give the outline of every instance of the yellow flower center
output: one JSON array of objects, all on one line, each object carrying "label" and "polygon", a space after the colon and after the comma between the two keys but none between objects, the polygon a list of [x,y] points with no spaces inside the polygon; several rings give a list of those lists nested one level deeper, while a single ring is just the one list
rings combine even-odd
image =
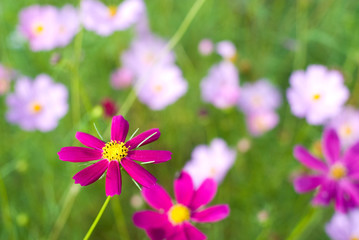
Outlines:
[{"label": "yellow flower center", "polygon": [[349,125],[345,125],[341,127],[340,130],[341,134],[344,136],[350,136],[352,133],[352,129]]},{"label": "yellow flower center", "polygon": [[115,160],[119,161],[123,158],[127,156],[128,152],[128,149],[123,142],[122,142],[111,140],[111,141],[106,143],[106,145],[102,148],[103,152],[102,154],[104,159],[108,159],[110,161]]},{"label": "yellow flower center", "polygon": [[154,90],[156,93],[160,93],[162,91],[163,87],[160,85],[156,85],[154,86]]},{"label": "yellow flower center", "polygon": [[37,113],[41,112],[43,108],[43,107],[40,103],[36,102],[35,102],[33,103],[32,103],[30,108],[32,113],[36,114]]},{"label": "yellow flower center", "polygon": [[237,54],[236,53],[228,59],[230,60],[228,61],[232,61],[230,62],[235,63],[237,59]]},{"label": "yellow flower center", "polygon": [[330,170],[330,175],[333,179],[338,180],[339,180],[346,176],[347,174],[347,170],[341,163],[337,163],[333,165]]},{"label": "yellow flower center", "polygon": [[314,101],[318,101],[321,97],[321,95],[319,94],[315,94],[314,93],[313,98]]},{"label": "yellow flower center", "polygon": [[359,237],[355,236],[353,236],[349,239],[352,240],[359,240]]},{"label": "yellow flower center", "polygon": [[33,28],[33,31],[35,35],[39,35],[43,33],[44,29],[44,26],[41,24],[35,24]]},{"label": "yellow flower center", "polygon": [[110,17],[114,17],[116,15],[117,11],[117,7],[115,6],[109,6],[108,8],[108,12]]},{"label": "yellow flower center", "polygon": [[189,220],[190,218],[190,210],[185,206],[181,204],[177,204],[173,206],[172,206],[168,214],[170,222],[174,225],[177,225]]}]

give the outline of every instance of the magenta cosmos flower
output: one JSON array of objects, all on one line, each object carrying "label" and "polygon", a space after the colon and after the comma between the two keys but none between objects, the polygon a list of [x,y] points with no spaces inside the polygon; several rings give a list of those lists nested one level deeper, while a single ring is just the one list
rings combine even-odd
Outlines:
[{"label": "magenta cosmos flower", "polygon": [[336,132],[332,129],[324,132],[323,141],[323,151],[326,161],[325,163],[313,156],[304,148],[300,146],[295,147],[294,152],[294,156],[305,166],[315,171],[316,173],[297,177],[294,181],[295,190],[299,193],[304,193],[319,188],[317,193],[312,202],[315,205],[328,205],[333,199],[335,202],[335,207],[337,211],[345,212],[350,208],[357,206],[359,206],[359,142],[352,146],[341,156],[340,140]]},{"label": "magenta cosmos flower", "polygon": [[91,184],[100,178],[107,169],[106,178],[106,196],[121,195],[121,167],[136,181],[145,187],[150,187],[156,183],[156,178],[135,161],[150,163],[159,163],[167,161],[171,159],[171,152],[167,151],[153,150],[135,150],[139,147],[157,140],[160,136],[160,131],[157,129],[150,129],[127,141],[126,138],[129,128],[129,123],[121,116],[116,116],[112,119],[111,134],[111,140],[107,143],[88,134],[80,132],[76,132],[76,138],[83,144],[88,147],[65,147],[58,153],[60,160],[72,162],[84,162],[100,160],[77,173],[73,178],[78,185],[85,186]]},{"label": "magenta cosmos flower", "polygon": [[227,217],[230,211],[229,206],[225,204],[212,206],[208,208],[204,208],[215,196],[217,189],[217,185],[215,181],[209,178],[204,181],[199,188],[195,190],[190,176],[187,172],[182,172],[178,179],[174,180],[174,188],[176,201],[172,201],[170,196],[161,186],[157,185],[151,188],[141,190],[142,194],[148,204],[158,211],[145,210],[136,213],[133,217],[134,224],[138,227],[146,230],[149,237],[154,240],[160,240],[164,239],[173,240],[197,240],[206,239],[205,235],[195,227],[191,225],[190,221],[202,223],[206,223],[219,221]]}]

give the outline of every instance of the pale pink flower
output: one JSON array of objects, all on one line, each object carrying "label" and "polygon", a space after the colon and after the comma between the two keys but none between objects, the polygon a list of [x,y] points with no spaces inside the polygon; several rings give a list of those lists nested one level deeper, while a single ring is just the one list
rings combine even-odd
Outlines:
[{"label": "pale pink flower", "polygon": [[136,23],[143,13],[145,8],[144,4],[142,0],[127,0],[123,1],[120,5],[107,6],[101,2],[96,0],[83,0],[81,3],[81,17],[84,27],[88,30],[96,32],[98,35],[107,36],[111,34],[116,31],[124,30],[128,28],[133,24]]},{"label": "pale pink flower", "polygon": [[111,74],[111,84],[114,89],[123,89],[128,87],[131,86],[132,83],[134,79],[134,75],[132,71],[128,69],[123,67],[118,69]]},{"label": "pale pink flower", "polygon": [[187,92],[188,84],[183,78],[181,70],[175,65],[169,65],[167,66],[158,66],[150,71],[149,75],[142,79],[143,83],[136,86],[137,95],[140,101],[148,106],[153,110],[161,110],[171,104],[175,102]]},{"label": "pale pink flower", "polygon": [[287,91],[287,97],[291,107],[292,112],[295,116],[306,119],[309,124],[315,125],[324,124],[331,118],[337,115],[341,110],[349,96],[349,92],[347,88],[344,84],[344,80],[342,75],[339,71],[333,70],[328,70],[325,66],[317,65],[310,65],[305,72],[301,70],[293,72],[290,78],[290,87]]},{"label": "pale pink flower", "polygon": [[213,51],[214,47],[213,42],[209,39],[202,39],[199,44],[198,47],[198,49],[200,53],[201,54],[205,56],[210,55]]},{"label": "pale pink flower", "polygon": [[207,178],[213,178],[217,183],[221,183],[228,171],[232,166],[236,158],[236,151],[228,147],[228,146],[224,140],[217,138],[212,140],[211,144],[208,146],[204,145],[200,145],[195,148],[192,153],[191,160],[185,165],[184,170],[188,172],[192,177],[194,183],[197,188],[201,183]]},{"label": "pale pink flower", "polygon": [[332,240],[355,240],[359,239],[359,209],[355,209],[350,211],[350,212],[346,214],[338,212],[335,213],[330,222],[326,225],[325,229],[327,233]]},{"label": "pale pink flower", "polygon": [[339,136],[341,144],[343,149],[346,149],[350,146],[359,141],[359,111],[355,109],[352,107],[345,107],[339,114],[328,123],[328,128],[332,128],[335,129]]},{"label": "pale pink flower", "polygon": [[148,74],[149,70],[155,65],[157,66],[164,65],[175,65],[175,56],[172,51],[160,57],[159,55],[163,50],[166,45],[166,41],[154,35],[150,34],[145,36],[137,37],[132,43],[130,49],[124,52],[121,57],[122,65],[125,68],[133,72],[137,78],[144,74]]},{"label": "pale pink flower", "polygon": [[274,110],[280,106],[281,102],[281,96],[277,88],[276,88],[266,79],[261,79],[254,83],[246,83],[242,86],[241,91],[241,96],[239,100],[238,104],[241,110],[246,113],[251,113],[261,111],[269,111]]},{"label": "pale pink flower", "polygon": [[52,130],[56,128],[60,119],[65,116],[68,110],[68,105],[67,101],[68,97],[68,92],[65,86],[59,83],[55,83],[48,75],[42,74],[35,78],[33,81],[27,78],[17,79],[15,87],[15,91],[7,96],[6,101],[9,109],[6,114],[7,120],[11,123],[20,125],[21,128],[25,130],[31,131],[36,129],[44,132]]},{"label": "pale pink flower", "polygon": [[73,6],[68,4],[58,10],[58,31],[56,35],[57,44],[55,45],[58,47],[63,47],[69,44],[72,40],[74,36],[78,33],[80,25],[79,13],[78,12]]},{"label": "pale pink flower", "polygon": [[19,30],[24,37],[29,41],[30,47],[33,51],[50,50],[57,46],[58,20],[58,13],[56,8],[52,6],[44,6],[34,5],[23,9],[20,13],[20,17]]},{"label": "pale pink flower", "polygon": [[263,134],[272,129],[278,124],[279,118],[276,112],[272,111],[260,111],[258,112],[250,113],[247,117],[247,124],[249,132],[254,136],[259,136]]},{"label": "pale pink flower", "polygon": [[235,105],[238,101],[240,92],[238,72],[235,66],[230,62],[225,61],[213,66],[210,70],[208,75],[201,81],[200,85],[201,89],[201,93],[203,101],[211,103],[218,108],[224,109]]},{"label": "pale pink flower", "polygon": [[237,52],[235,45],[231,42],[226,40],[218,43],[216,49],[218,54],[222,56],[224,59],[232,61],[236,58],[236,50]]}]

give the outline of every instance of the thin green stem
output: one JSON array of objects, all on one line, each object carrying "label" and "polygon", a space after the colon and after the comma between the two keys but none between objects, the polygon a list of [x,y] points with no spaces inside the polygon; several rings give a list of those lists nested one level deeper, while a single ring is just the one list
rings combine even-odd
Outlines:
[{"label": "thin green stem", "polygon": [[306,230],[311,224],[315,218],[315,217],[318,212],[318,208],[311,208],[309,211],[301,220],[296,226],[293,230],[289,236],[286,240],[295,240],[300,239],[300,238]]},{"label": "thin green stem", "polygon": [[105,201],[99,212],[91,226],[84,238],[84,240],[88,240],[97,224],[102,216],[111,198],[111,196],[108,196]]}]

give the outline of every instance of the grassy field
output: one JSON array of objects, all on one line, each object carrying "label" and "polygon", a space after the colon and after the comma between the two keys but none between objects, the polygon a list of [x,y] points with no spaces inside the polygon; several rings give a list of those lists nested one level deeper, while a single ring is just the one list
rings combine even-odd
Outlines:
[{"label": "grassy field", "polygon": [[[190,158],[192,150],[199,144],[209,144],[214,137],[222,138],[234,149],[241,138],[248,138],[251,142],[251,149],[245,153],[238,152],[236,162],[220,186],[216,197],[212,203],[229,203],[232,212],[227,219],[215,224],[205,224],[198,227],[211,239],[286,239],[306,216],[310,216],[310,224],[297,239],[328,239],[324,231],[324,226],[333,213],[333,207],[317,209],[312,217],[310,202],[313,193],[298,195],[293,188],[290,176],[303,168],[292,155],[294,145],[301,144],[310,148],[321,138],[322,128],[308,125],[303,119],[298,119],[292,115],[284,93],[289,85],[288,79],[292,71],[305,68],[311,64],[321,64],[341,71],[345,77],[345,83],[351,91],[350,105],[359,106],[358,66],[359,62],[358,2],[353,0],[346,1],[324,0],[309,1],[259,0],[206,0],[202,7],[181,40],[174,48],[177,58],[177,63],[189,85],[186,95],[162,111],[153,111],[136,99],[125,116],[130,123],[130,134],[138,128],[142,131],[155,127],[161,130],[161,138],[149,148],[170,150],[173,154],[171,162],[147,166],[157,179],[172,195],[172,183],[175,176]],[[23,131],[17,126],[9,124],[5,118],[6,107],[5,96],[0,96],[0,157],[0,239],[7,239],[66,239],[79,239],[83,238],[105,200],[105,179],[86,187],[74,187],[72,176],[83,168],[83,164],[60,162],[57,153],[61,147],[81,144],[74,138],[76,130],[96,134],[93,122],[107,139],[110,121],[95,113],[103,97],[112,97],[121,107],[132,90],[113,90],[109,83],[111,72],[120,65],[119,57],[123,50],[128,48],[133,38],[133,29],[117,32],[108,37],[102,37],[83,29],[67,47],[45,52],[32,52],[26,44],[18,44],[14,34],[18,23],[18,14],[22,8],[34,4],[63,6],[66,2],[77,6],[79,1],[31,0],[1,0],[0,5],[0,63],[31,77],[44,73],[67,86],[70,92],[70,110],[55,130],[48,133]],[[259,138],[252,138],[246,129],[244,115],[236,108],[221,110],[201,101],[199,83],[212,65],[220,61],[220,56],[202,57],[196,48],[202,38],[209,38],[216,42],[230,39],[238,48],[238,66],[241,84],[265,77],[281,89],[283,104],[279,110],[280,122],[276,128]],[[146,239],[145,233],[132,224],[132,215],[136,210],[130,205],[130,200],[139,191],[128,176],[124,173],[122,194],[113,198],[92,235],[92,239]],[[163,38],[170,39],[179,27],[194,1],[156,0],[146,0],[151,30]],[[258,222],[257,215],[262,210],[268,211],[268,220],[264,223]],[[61,61],[55,65],[50,64],[50,58],[55,53],[61,54]],[[118,0],[104,1],[109,4],[117,4]],[[198,113],[204,109],[209,113],[204,116]]]}]

